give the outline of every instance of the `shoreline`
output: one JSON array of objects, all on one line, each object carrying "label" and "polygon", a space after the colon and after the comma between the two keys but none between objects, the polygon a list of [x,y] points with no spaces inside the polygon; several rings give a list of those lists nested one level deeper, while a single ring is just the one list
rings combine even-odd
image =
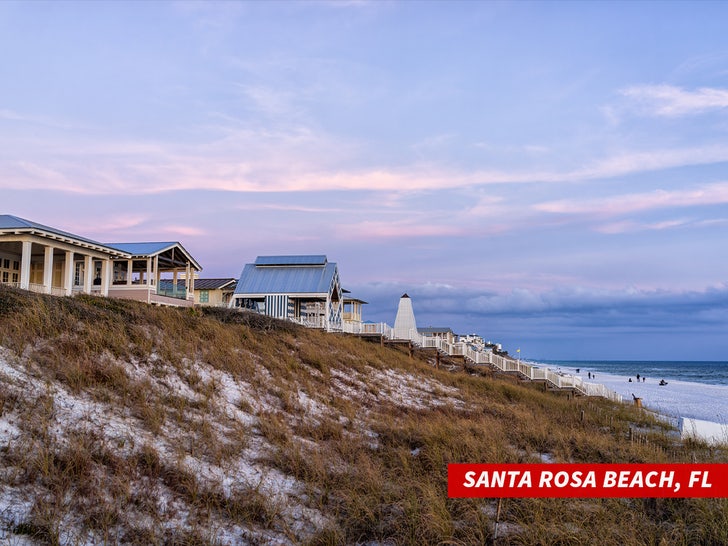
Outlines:
[{"label": "shoreline", "polygon": [[689,382],[680,380],[669,380],[665,386],[659,386],[659,378],[648,378],[646,382],[636,382],[635,377],[629,382],[630,376],[598,372],[590,380],[588,374],[592,371],[570,366],[554,366],[553,364],[533,363],[560,373],[573,375],[591,383],[601,384],[623,396],[625,403],[631,403],[634,397],[641,399],[642,406],[646,409],[661,414],[675,424],[683,438],[693,438],[711,443],[721,443],[728,444],[728,386]]}]

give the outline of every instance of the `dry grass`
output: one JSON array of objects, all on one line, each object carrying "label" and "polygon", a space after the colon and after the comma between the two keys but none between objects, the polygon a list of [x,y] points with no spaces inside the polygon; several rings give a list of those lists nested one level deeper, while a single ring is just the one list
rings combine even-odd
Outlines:
[{"label": "dry grass", "polygon": [[[97,543],[164,544],[266,543],[269,539],[296,544],[493,544],[495,500],[447,499],[446,488],[448,462],[539,462],[545,457],[558,462],[652,462],[727,461],[726,452],[697,443],[680,444],[665,425],[646,412],[601,400],[572,400],[523,384],[434,370],[424,359],[349,337],[322,334],[261,316],[218,309],[194,310],[159,309],[131,302],[88,297],[51,298],[0,288],[0,356],[13,370],[0,374],[0,482],[7,493],[0,494],[0,503],[26,499],[11,515],[0,506],[0,539],[21,535],[45,544]],[[721,499],[516,499],[504,501],[497,544],[728,544],[728,501]],[[630,440],[630,428],[640,431],[646,442]]]}]

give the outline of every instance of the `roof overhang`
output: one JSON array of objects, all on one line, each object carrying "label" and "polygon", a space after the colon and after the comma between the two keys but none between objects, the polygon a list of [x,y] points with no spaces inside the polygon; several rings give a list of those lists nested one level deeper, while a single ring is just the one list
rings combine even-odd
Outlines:
[{"label": "roof overhang", "polygon": [[33,236],[40,237],[61,243],[94,251],[107,254],[113,257],[126,258],[131,258],[130,254],[120,249],[79,237],[75,237],[70,234],[62,234],[33,227],[28,228],[4,228],[0,229],[0,235]]}]

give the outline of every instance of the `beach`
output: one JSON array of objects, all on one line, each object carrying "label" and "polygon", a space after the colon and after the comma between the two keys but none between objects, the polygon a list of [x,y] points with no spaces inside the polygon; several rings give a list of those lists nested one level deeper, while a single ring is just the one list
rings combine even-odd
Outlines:
[{"label": "beach", "polygon": [[552,370],[575,375],[587,382],[602,384],[623,396],[626,403],[631,403],[634,396],[640,398],[643,407],[669,417],[680,428],[684,436],[693,436],[707,441],[728,443],[728,386],[699,383],[669,379],[667,385],[659,386],[660,378],[649,378],[644,382],[637,382],[636,377],[631,377],[598,371],[594,379],[589,379],[586,368],[577,368],[548,364]]}]

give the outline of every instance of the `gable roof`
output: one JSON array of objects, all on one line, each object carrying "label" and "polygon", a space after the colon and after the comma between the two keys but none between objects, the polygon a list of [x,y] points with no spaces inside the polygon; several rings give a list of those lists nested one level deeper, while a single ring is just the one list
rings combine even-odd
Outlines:
[{"label": "gable roof", "polygon": [[16,234],[25,233],[33,234],[100,251],[116,256],[130,258],[129,254],[124,250],[80,236],[28,220],[16,216],[4,214],[0,216],[0,231]]},{"label": "gable roof", "polygon": [[328,262],[325,256],[259,256],[254,263],[245,266],[235,291],[236,294],[262,295],[269,294],[328,294],[334,278],[337,273],[337,263]]},{"label": "gable roof", "polygon": [[131,255],[132,258],[144,258],[159,255],[172,250],[171,260],[175,262],[179,261],[175,255],[176,251],[180,252],[184,258],[190,262],[196,270],[203,270],[200,265],[186,250],[179,242],[141,242],[137,243],[107,243],[108,246],[121,250]]}]

